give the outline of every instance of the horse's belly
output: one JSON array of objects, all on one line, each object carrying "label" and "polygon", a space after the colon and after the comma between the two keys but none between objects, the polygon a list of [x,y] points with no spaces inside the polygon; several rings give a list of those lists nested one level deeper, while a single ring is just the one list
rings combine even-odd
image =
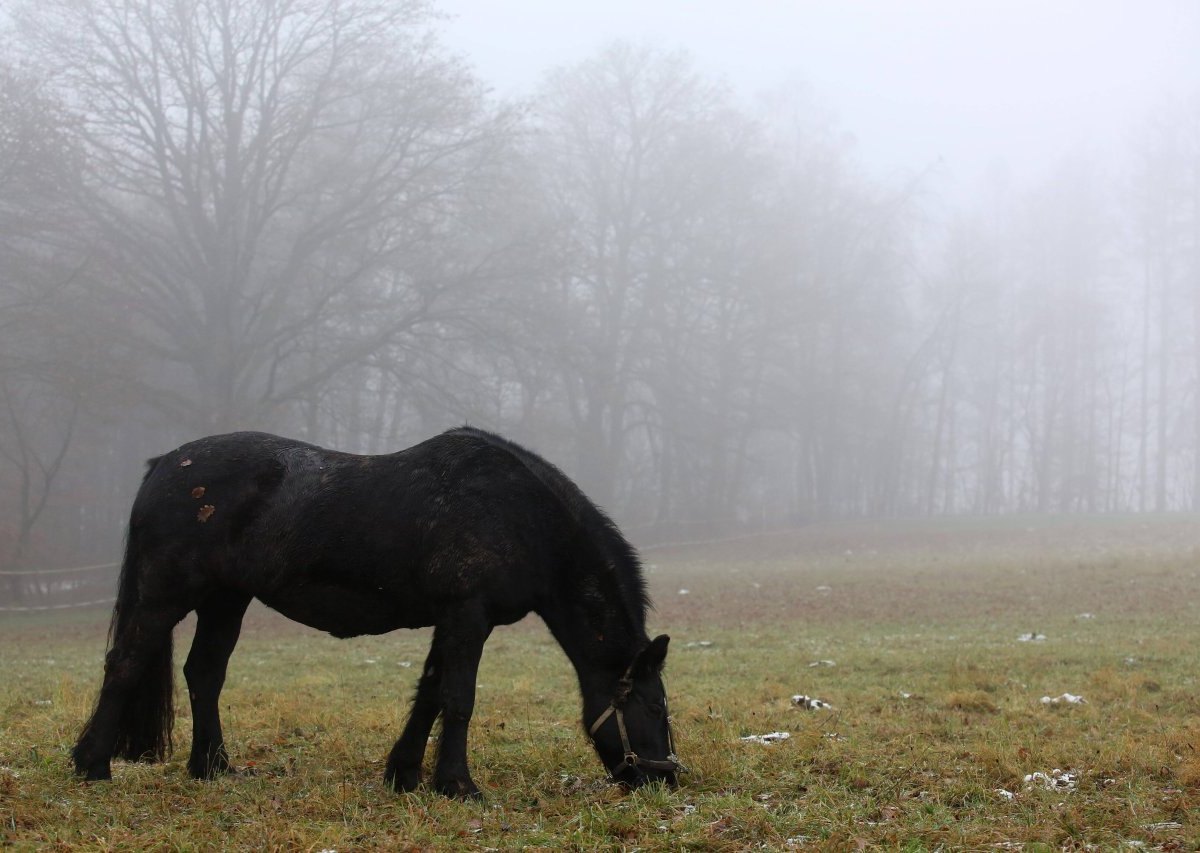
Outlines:
[{"label": "horse's belly", "polygon": [[420,627],[431,623],[428,616],[404,607],[381,591],[367,591],[334,584],[323,583],[307,585],[300,589],[260,597],[264,603],[293,620],[341,638],[369,634],[383,634],[402,627]]}]

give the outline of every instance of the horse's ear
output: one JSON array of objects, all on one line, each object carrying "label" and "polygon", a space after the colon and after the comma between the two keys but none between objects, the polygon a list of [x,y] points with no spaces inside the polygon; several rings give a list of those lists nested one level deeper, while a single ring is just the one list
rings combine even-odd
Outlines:
[{"label": "horse's ear", "polygon": [[668,635],[664,634],[656,637],[640,651],[637,658],[638,670],[648,673],[660,671],[665,660],[670,639]]}]

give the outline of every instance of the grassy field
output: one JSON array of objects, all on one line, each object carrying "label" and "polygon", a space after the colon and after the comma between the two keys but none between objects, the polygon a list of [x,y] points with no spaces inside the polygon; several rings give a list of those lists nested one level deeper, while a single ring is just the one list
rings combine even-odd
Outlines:
[{"label": "grassy field", "polygon": [[[681,756],[691,769],[678,790],[648,789],[627,795],[609,786],[580,728],[577,690],[569,664],[540,623],[529,621],[496,632],[485,651],[471,741],[474,776],[488,797],[482,804],[449,801],[432,794],[397,795],[382,787],[383,760],[399,731],[429,637],[424,631],[338,641],[253,610],[232,664],[221,707],[232,759],[243,772],[212,783],[193,782],[184,771],[191,721],[180,695],[176,758],[164,765],[116,764],[113,784],[84,785],[70,775],[66,754],[98,688],[106,613],[0,621],[0,845],[26,849],[514,849],[1118,849],[1200,849],[1200,711],[1196,663],[1200,640],[1200,518],[1007,521],[835,525],[723,543],[653,549],[644,554],[656,603],[650,629],[673,635],[667,675]],[[790,703],[795,693],[831,702],[832,710],[803,710]],[[742,737],[787,731],[789,739],[763,745]],[[177,664],[191,637],[187,623],[177,631]],[[1042,704],[1069,691],[1086,704]]]}]

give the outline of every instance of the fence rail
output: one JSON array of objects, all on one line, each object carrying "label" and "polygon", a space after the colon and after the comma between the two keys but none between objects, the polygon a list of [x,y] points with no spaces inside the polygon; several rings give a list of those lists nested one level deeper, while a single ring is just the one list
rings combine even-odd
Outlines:
[{"label": "fence rail", "polygon": [[[56,576],[84,573],[115,568],[120,564],[114,562],[84,566],[39,570],[0,571],[0,577],[20,577],[35,581],[46,576]],[[672,548],[729,543],[762,536],[764,532],[760,532],[711,538],[663,542],[645,545],[639,549],[642,554]],[[0,613],[37,612],[80,608],[111,604],[115,602],[115,597],[109,597],[79,602],[68,602],[49,604],[14,606],[0,606]],[[41,591],[41,595],[51,595],[46,591]]]},{"label": "fence rail", "polygon": [[116,567],[118,564],[114,562],[85,566],[38,570],[4,571],[0,571],[0,576],[31,576],[38,577],[46,575],[80,572]]},{"label": "fence rail", "polygon": [[8,607],[0,607],[0,613],[45,611],[89,607],[105,604],[110,604],[115,602],[115,597],[84,602],[49,605],[22,606]]},{"label": "fence rail", "polygon": [[[84,608],[114,603],[115,599],[111,594],[111,578],[100,573],[106,570],[116,569],[118,563],[104,563],[91,565],[38,570],[12,570],[0,571],[0,590],[7,588],[7,593],[0,593],[0,601],[7,597],[11,603],[6,602],[0,608],[0,614],[51,611]],[[71,598],[86,598],[82,602]]]}]

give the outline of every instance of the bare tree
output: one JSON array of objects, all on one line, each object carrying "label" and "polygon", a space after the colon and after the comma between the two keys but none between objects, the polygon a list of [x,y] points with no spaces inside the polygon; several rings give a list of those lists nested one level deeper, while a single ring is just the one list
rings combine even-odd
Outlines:
[{"label": "bare tree", "polygon": [[[616,42],[588,61],[556,71],[547,80],[537,104],[539,156],[548,206],[559,223],[563,264],[546,291],[562,320],[556,346],[564,400],[578,438],[576,473],[602,503],[612,503],[631,482],[622,471],[645,470],[651,476],[636,478],[640,495],[659,494],[658,508],[643,502],[640,511],[666,516],[671,492],[684,482],[679,442],[700,442],[715,461],[707,472],[719,472],[736,442],[718,424],[725,411],[713,395],[727,382],[705,368],[730,364],[703,347],[722,321],[717,314],[738,300],[737,270],[753,259],[735,256],[748,222],[732,235],[725,231],[733,211],[750,212],[750,190],[737,186],[754,145],[749,122],[735,111],[725,90],[698,74],[686,55]],[[646,464],[624,468],[635,451]],[[715,430],[701,437],[705,422]],[[703,487],[696,491],[725,500]],[[693,359],[703,352],[704,365]]]},{"label": "bare tree", "polygon": [[550,291],[566,321],[558,344],[565,396],[578,437],[576,474],[603,505],[613,503],[627,442],[630,412],[635,403],[638,366],[648,325],[642,308],[649,286],[646,245],[655,203],[667,203],[656,195],[661,189],[660,176],[675,149],[671,143],[682,136],[681,127],[711,94],[683,56],[665,56],[649,49],[618,42],[584,64],[558,70],[548,78],[538,103],[542,160],[546,167],[547,199],[567,226],[560,236],[568,245],[569,263]]},{"label": "bare tree", "polygon": [[305,400],[344,367],[364,359],[435,312],[439,296],[465,274],[437,257],[465,188],[491,168],[511,119],[487,112],[480,87],[456,60],[441,55],[428,26],[432,13],[416,0],[182,0],[165,4],[146,0],[40,0],[22,7],[20,22],[30,53],[58,71],[56,81],[80,111],[91,180],[84,207],[122,267],[112,296],[134,320],[134,349],[144,358],[154,402],[191,433],[270,421],[279,406]]},{"label": "bare tree", "polygon": [[70,202],[82,180],[81,157],[66,110],[34,77],[0,66],[0,499],[4,508],[0,539],[0,564],[21,565],[30,552],[35,529],[46,512],[79,433],[85,410],[100,411],[104,396],[112,392],[113,369],[103,337],[104,309],[88,297],[96,271],[85,224]]},{"label": "bare tree", "polygon": [[1177,408],[1178,376],[1191,368],[1175,357],[1188,330],[1183,324],[1191,318],[1194,287],[1187,287],[1189,225],[1190,193],[1194,186],[1196,141],[1189,139],[1189,112],[1173,105],[1154,114],[1140,132],[1133,155],[1132,188],[1127,198],[1131,212],[1132,258],[1142,293],[1139,389],[1140,402],[1138,447],[1139,509],[1166,510],[1170,501],[1172,463],[1180,450],[1172,424]]}]

